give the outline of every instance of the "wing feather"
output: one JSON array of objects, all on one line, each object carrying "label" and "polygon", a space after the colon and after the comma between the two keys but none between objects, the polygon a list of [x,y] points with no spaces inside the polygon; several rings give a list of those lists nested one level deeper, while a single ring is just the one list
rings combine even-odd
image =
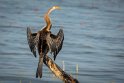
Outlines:
[{"label": "wing feather", "polygon": [[27,40],[31,51],[36,58],[36,48],[39,38],[38,39],[39,35],[36,33],[32,33],[30,28],[28,26],[27,31]]},{"label": "wing feather", "polygon": [[57,55],[60,51],[62,48],[64,37],[63,29],[60,29],[58,33],[56,34],[58,35],[55,35],[51,34],[47,36],[47,40],[46,38],[48,44],[51,51],[51,54],[55,55],[54,56],[54,60],[55,60]]}]

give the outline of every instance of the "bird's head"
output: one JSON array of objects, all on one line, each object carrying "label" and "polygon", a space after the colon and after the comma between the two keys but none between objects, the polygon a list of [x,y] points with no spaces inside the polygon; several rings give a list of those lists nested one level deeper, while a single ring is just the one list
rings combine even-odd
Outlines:
[{"label": "bird's head", "polygon": [[47,13],[48,15],[54,10],[58,10],[62,9],[58,6],[54,6],[50,8]]},{"label": "bird's head", "polygon": [[58,10],[62,9],[58,6],[53,6],[52,8],[53,10],[58,9]]}]

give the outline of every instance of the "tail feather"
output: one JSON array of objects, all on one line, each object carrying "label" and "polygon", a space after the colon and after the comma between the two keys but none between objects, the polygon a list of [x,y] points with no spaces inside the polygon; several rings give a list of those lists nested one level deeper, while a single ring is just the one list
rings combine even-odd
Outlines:
[{"label": "tail feather", "polygon": [[38,67],[36,73],[36,78],[40,77],[41,79],[42,77],[42,68],[43,62],[43,58],[40,58],[38,65]]},{"label": "tail feather", "polygon": [[54,62],[56,58],[56,55],[54,55]]}]

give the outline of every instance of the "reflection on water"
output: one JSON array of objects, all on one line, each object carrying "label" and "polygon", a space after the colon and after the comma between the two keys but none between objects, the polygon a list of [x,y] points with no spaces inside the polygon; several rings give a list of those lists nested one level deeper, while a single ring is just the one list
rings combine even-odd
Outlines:
[{"label": "reflection on water", "polygon": [[[114,82],[116,83],[120,83],[124,82],[124,25],[124,0],[98,0],[100,1],[94,0],[95,1],[87,0],[77,0],[73,1],[61,0],[23,0],[11,0],[13,1],[5,0],[0,0],[0,80],[8,82],[8,80],[13,82],[14,79],[15,78],[35,79],[35,82],[39,80],[35,78],[35,74],[37,66],[38,58],[34,58],[28,46],[26,36],[26,26],[32,26],[32,30],[35,31],[39,30],[45,23],[42,17],[48,8],[54,6],[52,5],[57,5],[61,6],[62,10],[60,11],[55,11],[51,14],[51,18],[53,25],[59,27],[52,28],[52,32],[53,31],[57,32],[62,25],[64,30],[65,36],[64,45],[62,50],[59,54],[55,62],[62,67],[62,62],[64,59],[65,65],[65,71],[75,76],[76,70],[76,64],[79,64],[79,69],[78,80],[82,83],[82,82],[87,83],[110,83]],[[53,79],[51,73],[44,64],[43,71],[43,76],[42,80],[47,81],[58,82],[62,82],[57,79]],[[13,79],[9,79],[8,77],[13,78]]]}]

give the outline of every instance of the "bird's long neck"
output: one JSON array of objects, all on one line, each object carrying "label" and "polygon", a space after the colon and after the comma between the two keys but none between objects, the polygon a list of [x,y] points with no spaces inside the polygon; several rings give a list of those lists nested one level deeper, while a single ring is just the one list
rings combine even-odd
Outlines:
[{"label": "bird's long neck", "polygon": [[52,23],[51,22],[49,15],[54,9],[52,8],[50,9],[49,9],[47,13],[44,15],[44,19],[46,22],[46,28],[45,26],[44,30],[49,31],[50,31]]}]

